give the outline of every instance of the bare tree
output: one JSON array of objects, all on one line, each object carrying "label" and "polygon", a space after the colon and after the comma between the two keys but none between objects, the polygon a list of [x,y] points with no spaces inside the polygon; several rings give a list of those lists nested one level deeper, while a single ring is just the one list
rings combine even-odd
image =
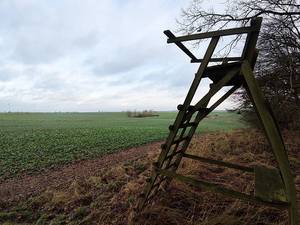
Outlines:
[{"label": "bare tree", "polygon": [[238,26],[246,25],[251,19],[262,15],[266,19],[276,20],[279,19],[287,26],[291,33],[299,38],[300,37],[299,28],[297,24],[299,22],[300,10],[300,5],[297,0],[228,0],[226,6],[227,6],[224,12],[216,12],[214,8],[208,9],[203,9],[202,6],[203,0],[193,0],[188,8],[182,10],[182,16],[179,22],[181,31],[188,33],[192,33],[200,30],[204,32],[214,29],[220,29],[229,25]]},{"label": "bare tree", "polygon": [[[298,0],[228,0],[224,11],[220,12],[215,9],[204,9],[202,6],[203,1],[197,0],[193,0],[188,8],[182,10],[182,16],[178,23],[181,32],[188,33],[193,33],[200,30],[204,32],[229,27],[245,26],[253,18],[261,15],[264,19],[258,45],[260,52],[255,71],[259,82],[262,88],[264,93],[281,125],[286,127],[292,124],[300,128],[300,99],[299,90],[294,88],[295,82],[299,82],[300,76],[300,5]],[[243,89],[237,93],[235,97],[241,101],[239,109],[244,111],[245,118],[249,121],[255,121],[251,102]],[[236,37],[230,44],[229,52],[241,37]]]}]

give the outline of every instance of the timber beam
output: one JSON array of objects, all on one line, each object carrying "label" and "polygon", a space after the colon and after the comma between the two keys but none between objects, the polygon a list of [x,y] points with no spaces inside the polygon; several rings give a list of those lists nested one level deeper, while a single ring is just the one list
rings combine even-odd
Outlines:
[{"label": "timber beam", "polygon": [[207,182],[202,180],[198,180],[193,178],[181,175],[171,171],[160,169],[157,168],[157,173],[183,182],[199,188],[202,188],[204,190],[221,194],[237,199],[248,202],[251,202],[259,205],[263,205],[267,206],[281,209],[285,209],[289,208],[289,204],[288,202],[276,201],[267,201],[257,197],[230,189],[218,184]]},{"label": "timber beam", "polygon": [[244,172],[247,172],[254,173],[254,168],[244,166],[240,165],[234,164],[231,163],[218,160],[211,159],[199,156],[188,154],[183,152],[182,157],[191,159],[206,163],[229,168],[240,170]]},{"label": "timber beam", "polygon": [[205,39],[215,37],[221,36],[236,35],[247,33],[250,33],[255,31],[259,31],[259,28],[253,27],[243,27],[239,28],[235,28],[223,30],[214,31],[203,33],[199,33],[188,35],[170,38],[167,41],[167,43],[172,43],[188,41]]}]

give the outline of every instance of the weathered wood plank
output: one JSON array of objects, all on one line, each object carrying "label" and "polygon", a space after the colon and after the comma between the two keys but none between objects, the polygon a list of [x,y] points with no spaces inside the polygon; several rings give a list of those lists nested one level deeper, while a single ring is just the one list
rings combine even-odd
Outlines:
[{"label": "weathered wood plank", "polygon": [[158,169],[158,173],[178,180],[183,182],[205,190],[221,194],[237,199],[243,200],[243,201],[255,203],[260,205],[264,205],[272,207],[281,209],[285,209],[288,208],[289,204],[285,202],[276,201],[272,202],[266,201],[257,197],[256,197],[240,192],[226,188],[218,184],[210,183],[205,181],[199,180],[197,180],[193,178],[184,176],[171,171]]},{"label": "weathered wood plank", "polygon": [[259,197],[267,201],[277,200],[278,201],[287,201],[284,185],[280,173],[277,169],[273,168],[269,168],[262,166],[255,166],[254,170],[255,176],[255,196]]},{"label": "weathered wood plank", "polygon": [[244,166],[240,165],[234,164],[227,162],[216,160],[203,157],[189,154],[183,152],[182,157],[191,159],[206,163],[216,165],[225,167],[240,170],[246,172],[254,173],[254,168]]},{"label": "weathered wood plank", "polygon": [[256,44],[258,39],[260,28],[261,28],[262,18],[259,17],[252,20],[251,21],[251,26],[255,28],[252,32],[248,35],[247,36],[244,48],[242,54],[242,58],[245,59],[249,60],[250,64],[254,66],[256,59],[255,55],[256,53]]},{"label": "weathered wood plank", "polygon": [[245,33],[249,33],[254,31],[258,29],[255,27],[242,27],[240,28],[235,28],[223,30],[214,31],[203,33],[192,34],[173,38],[169,38],[167,42],[170,43],[181,42],[188,41],[205,39],[220,36],[224,36],[241,34]]},{"label": "weathered wood plank", "polygon": [[[243,58],[241,57],[226,57],[224,58],[212,58],[211,57],[210,62],[221,62],[228,61],[226,62],[233,61],[239,61]],[[203,59],[199,59],[193,60],[192,58],[191,63],[200,63],[204,60]]]},{"label": "weathered wood plank", "polygon": [[[174,42],[181,50],[191,58],[191,61],[196,61],[198,60],[196,56],[185,46],[180,42]],[[168,38],[176,38],[174,34],[169,30],[165,30],[164,33]]]}]

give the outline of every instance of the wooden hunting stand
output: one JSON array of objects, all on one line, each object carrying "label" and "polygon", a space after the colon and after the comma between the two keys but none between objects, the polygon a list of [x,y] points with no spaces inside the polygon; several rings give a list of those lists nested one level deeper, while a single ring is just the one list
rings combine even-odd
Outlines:
[{"label": "wooden hunting stand", "polygon": [[[162,149],[157,162],[153,163],[153,169],[151,177],[147,180],[147,184],[144,191],[141,195],[136,209],[140,212],[148,205],[160,189],[166,190],[167,186],[173,178],[197,187],[249,202],[255,203],[288,210],[289,214],[289,223],[292,225],[298,225],[299,221],[295,187],[285,147],[279,129],[273,116],[254,77],[253,70],[258,53],[255,47],[258,37],[262,20],[261,18],[256,18],[251,21],[251,26],[203,33],[199,33],[177,37],[168,30],[163,32],[168,38],[168,43],[174,43],[185,53],[190,57],[192,63],[201,63],[196,73],[193,81],[183,104],[176,107],[179,111],[173,125],[169,126],[169,134],[165,142],[161,147]],[[241,86],[245,87],[259,117],[276,159],[279,167],[278,169],[269,169],[259,166],[249,167],[188,154],[186,151],[200,121],[204,118],[236,90]],[[190,158],[204,163],[217,165],[235,169],[250,173],[254,173],[255,177],[255,195],[251,195],[226,188],[218,184],[210,183],[206,181],[199,180],[181,175],[176,172],[182,158]],[[212,55],[221,36],[247,34],[244,48],[240,57],[212,58]],[[211,38],[210,43],[203,59],[196,58],[181,42]],[[195,105],[191,105],[191,102],[202,78],[210,78],[213,82],[207,94],[199,101]],[[209,107],[208,104],[213,95],[217,93],[221,88],[227,86],[232,86],[222,97]],[[222,62],[222,64],[207,66],[211,62]]]}]

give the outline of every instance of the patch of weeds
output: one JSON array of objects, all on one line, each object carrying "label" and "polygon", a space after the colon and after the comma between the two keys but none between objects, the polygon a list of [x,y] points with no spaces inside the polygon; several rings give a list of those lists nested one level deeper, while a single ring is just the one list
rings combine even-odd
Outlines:
[{"label": "patch of weeds", "polygon": [[134,170],[139,174],[145,171],[147,168],[146,164],[142,163],[134,163],[133,167],[134,165]]},{"label": "patch of weeds", "polygon": [[42,194],[29,199],[26,204],[27,207],[34,210],[39,208],[51,200],[53,196],[50,192],[46,192],[42,193]]},{"label": "patch of weeds", "polygon": [[128,160],[122,164],[124,165],[122,166],[127,167],[132,165],[134,161],[132,160]]},{"label": "patch of weeds", "polygon": [[120,166],[116,166],[109,169],[111,170],[107,171],[107,173],[105,175],[106,178],[115,179],[121,177],[125,176],[123,175],[126,174],[126,171],[124,167],[119,165]]},{"label": "patch of weeds", "polygon": [[25,210],[23,211],[18,212],[16,211],[4,212],[0,212],[0,221],[5,222],[25,222],[23,221],[29,222],[33,221],[39,217],[39,214],[29,211]]},{"label": "patch of weeds", "polygon": [[86,206],[90,205],[93,201],[93,196],[89,195],[82,195],[84,196],[79,196],[73,199],[68,203],[64,209],[66,211],[71,210],[80,206]]},{"label": "patch of weeds", "polygon": [[45,225],[46,224],[48,220],[52,219],[54,217],[52,215],[42,214],[38,220],[36,221],[35,225]]},{"label": "patch of weeds", "polygon": [[70,218],[72,220],[80,220],[87,216],[88,214],[89,216],[90,210],[88,207],[78,207],[78,209],[77,207],[71,215]]},{"label": "patch of weeds", "polygon": [[77,180],[73,182],[72,183],[69,188],[69,189],[75,196],[79,196],[84,194],[88,192],[87,191],[90,189],[90,185],[87,182],[79,180]]},{"label": "patch of weeds", "polygon": [[132,205],[133,204],[135,200],[134,196],[130,195],[127,200],[128,203]]},{"label": "patch of weeds", "polygon": [[92,176],[86,181],[93,186],[95,186],[97,188],[101,188],[103,184],[102,178],[100,177]]},{"label": "patch of weeds", "polygon": [[241,221],[236,218],[232,216],[224,215],[219,216],[214,218],[211,218],[207,224],[210,225],[234,225],[241,224]]},{"label": "patch of weeds", "polygon": [[7,220],[11,221],[15,220],[16,217],[17,219],[18,214],[15,212],[0,212],[0,221],[7,221]]},{"label": "patch of weeds", "polygon": [[80,225],[89,225],[96,221],[97,219],[97,218],[101,217],[101,216],[103,212],[103,211],[101,212],[97,211],[93,211],[83,219],[80,221]]},{"label": "patch of weeds", "polygon": [[50,225],[63,225],[67,224],[66,217],[65,215],[61,214],[57,216],[53,219],[51,221],[49,224]]},{"label": "patch of weeds", "polygon": [[93,200],[93,196],[89,195],[85,195],[83,196],[82,196],[78,199],[77,200],[81,205],[85,206],[90,205],[90,204]]},{"label": "patch of weeds", "polygon": [[109,190],[113,192],[117,192],[120,191],[121,187],[126,183],[123,181],[113,181],[109,183],[108,184],[107,186]]},{"label": "patch of weeds", "polygon": [[55,206],[60,206],[60,205],[65,203],[69,201],[70,198],[69,197],[67,193],[63,192],[55,192],[54,191],[53,196],[51,200],[51,203]]}]

